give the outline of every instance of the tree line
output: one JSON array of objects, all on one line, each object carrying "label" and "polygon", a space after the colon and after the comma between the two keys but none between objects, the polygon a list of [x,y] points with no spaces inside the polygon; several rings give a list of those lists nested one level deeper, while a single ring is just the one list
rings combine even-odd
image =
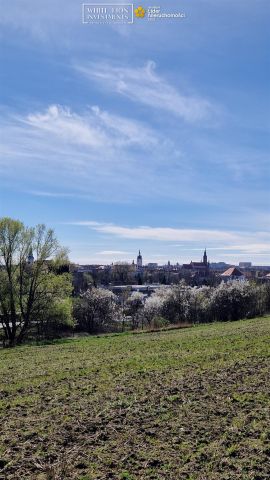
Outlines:
[{"label": "tree line", "polygon": [[31,228],[26,227],[21,221],[3,217],[0,221],[0,337],[4,346],[11,347],[20,344],[26,339],[39,339],[57,336],[75,330],[91,333],[121,331],[126,329],[157,328],[172,324],[186,323],[188,324],[217,321],[230,321],[262,315],[270,311],[270,284],[259,285],[247,282],[233,282],[212,287],[208,286],[192,287],[181,281],[176,285],[160,289],[147,298],[139,292],[131,293],[128,288],[119,296],[114,295],[109,289],[96,288],[89,280],[86,291],[75,295],[72,279],[68,266],[68,252],[58,242],[53,231],[42,225]]},{"label": "tree line", "polygon": [[126,298],[122,299],[105,289],[92,288],[80,295],[74,313],[79,324],[83,324],[85,330],[90,332],[124,330],[124,326],[129,327],[134,330],[140,328],[155,328],[184,323],[188,324],[205,323],[219,321],[231,321],[263,315],[270,312],[270,284],[257,285],[252,283],[235,281],[226,284],[222,283],[216,287],[203,286],[199,287],[190,287],[182,280],[178,285],[162,288],[146,298],[142,293],[136,292],[130,294],[127,289]]}]

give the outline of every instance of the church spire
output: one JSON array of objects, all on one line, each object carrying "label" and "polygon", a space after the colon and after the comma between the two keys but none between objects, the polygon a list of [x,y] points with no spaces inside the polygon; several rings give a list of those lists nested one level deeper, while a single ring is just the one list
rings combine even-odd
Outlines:
[{"label": "church spire", "polygon": [[27,263],[30,265],[32,265],[34,261],[34,259],[32,247],[30,247],[29,252],[27,259]]},{"label": "church spire", "polygon": [[140,251],[139,249],[139,253],[137,257],[137,268],[141,268],[142,266],[142,256]]},{"label": "church spire", "polygon": [[206,266],[208,262],[207,261],[207,256],[206,247],[204,253],[203,258],[203,262]]}]

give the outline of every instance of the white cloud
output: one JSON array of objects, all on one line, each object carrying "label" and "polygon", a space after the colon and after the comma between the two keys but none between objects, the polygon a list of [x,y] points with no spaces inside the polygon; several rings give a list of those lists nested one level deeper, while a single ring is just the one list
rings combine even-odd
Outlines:
[{"label": "white cloud", "polygon": [[193,203],[216,203],[216,191],[208,191],[201,180],[198,188],[198,173],[179,148],[161,132],[149,127],[144,122],[105,111],[96,106],[78,113],[66,106],[52,104],[43,110],[33,111],[25,115],[15,115],[9,111],[5,110],[0,121],[3,141],[0,146],[0,175],[14,185],[23,186],[23,190],[38,196],[48,197],[94,199],[99,201],[129,203],[142,199],[153,200],[167,199],[187,200]]},{"label": "white cloud", "polygon": [[[75,221],[68,224],[87,227],[99,233],[129,240],[148,240],[162,242],[167,242],[182,241],[180,245],[170,244],[170,247],[178,247],[182,251],[188,250],[191,251],[201,250],[203,246],[207,246],[210,252],[217,250],[225,252],[232,252],[225,255],[232,255],[233,252],[240,255],[270,255],[270,234],[267,232],[244,232],[204,229],[186,229],[162,227],[154,227],[146,226],[130,227],[122,226],[106,223],[102,223],[90,221]],[[198,245],[198,248],[193,247]]]},{"label": "white cloud", "polygon": [[[73,112],[70,108],[58,105],[51,105],[43,111],[33,112],[23,116],[5,112],[0,121],[2,136],[0,148],[0,172],[2,177],[16,183],[19,179],[25,190],[39,196],[97,198],[103,201],[126,201],[145,192],[151,192],[151,187],[145,188],[147,177],[154,179],[156,166],[163,161],[162,150],[168,152],[168,144],[163,143],[162,137],[142,122],[107,112],[95,107],[81,113]],[[144,175],[138,176],[138,170],[144,169]],[[136,178],[136,184],[132,180]]]},{"label": "white cloud", "polygon": [[163,227],[151,227],[147,226],[131,227],[127,227],[110,224],[105,224],[89,221],[84,221],[80,222],[71,222],[71,224],[81,226],[87,226],[99,232],[124,238],[129,239],[154,240],[163,241],[182,241],[189,242],[191,241],[206,242],[210,240],[219,240],[217,241],[226,240],[234,241],[239,238],[236,234],[224,231],[210,230],[182,229]]},{"label": "white cloud", "polygon": [[209,100],[196,95],[185,93],[181,93],[173,86],[169,84],[166,80],[156,73],[154,61],[149,61],[143,68],[129,67],[119,67],[106,63],[94,63],[86,65],[75,65],[76,69],[90,79],[95,81],[102,87],[127,97],[131,100],[141,103],[156,109],[164,110],[183,119],[188,122],[204,121],[211,118],[215,114],[217,109]]},{"label": "white cloud", "polygon": [[[53,104],[40,111],[33,111],[25,115],[15,115],[3,109],[0,125],[2,135],[0,147],[0,174],[3,180],[34,195],[44,197],[93,199],[103,202],[130,203],[145,200],[154,204],[173,200],[179,202],[179,209],[184,208],[188,205],[220,205],[222,210],[227,209],[233,213],[226,218],[226,225],[236,229],[242,221],[242,229],[250,225],[250,215],[233,215],[236,197],[241,211],[251,205],[258,211],[252,218],[253,228],[261,228],[256,220],[258,212],[267,205],[268,192],[261,183],[260,188],[247,188],[247,177],[237,185],[226,175],[226,170],[207,160],[208,153],[202,151],[194,152],[179,138],[172,141],[169,132],[166,138],[163,128],[161,132],[150,127],[144,122],[105,111],[96,106],[80,112],[75,112],[69,107]],[[224,218],[215,219],[215,224],[220,220],[219,227]],[[228,182],[226,190],[223,183]],[[208,225],[212,223],[209,215]],[[265,223],[260,220],[261,226]]]},{"label": "white cloud", "polygon": [[121,135],[120,138],[124,138],[128,143],[132,144],[136,144],[148,148],[158,144],[159,140],[158,138],[152,129],[148,127],[145,123],[134,120],[132,120],[113,114],[103,111],[97,106],[93,106],[92,111],[95,116],[95,121],[100,123],[103,127],[108,129],[117,135]]},{"label": "white cloud", "polygon": [[142,123],[119,116],[110,114],[102,110],[97,106],[92,107],[90,111],[80,115],[73,112],[68,108],[58,105],[50,105],[44,113],[39,113],[29,114],[24,122],[31,127],[52,134],[66,142],[81,145],[85,145],[94,148],[100,148],[105,145],[112,147],[121,147],[131,144],[148,147],[152,144],[156,144],[157,140],[154,136],[153,131]]},{"label": "white cloud", "polygon": [[70,109],[56,105],[52,105],[43,113],[31,114],[27,116],[26,122],[29,126],[52,134],[62,139],[67,142],[80,144],[81,145],[87,145],[94,148],[101,146],[105,142],[106,137],[102,131],[101,131],[92,124],[92,119],[87,120],[71,112]]}]

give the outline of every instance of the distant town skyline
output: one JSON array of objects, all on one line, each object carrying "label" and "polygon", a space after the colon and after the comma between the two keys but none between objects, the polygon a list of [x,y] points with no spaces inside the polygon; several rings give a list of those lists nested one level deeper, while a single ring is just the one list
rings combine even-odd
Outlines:
[{"label": "distant town skyline", "polygon": [[[171,265],[172,266],[183,266],[188,265],[194,263],[195,267],[198,262],[207,265],[223,265],[221,264],[228,265],[232,263],[225,260],[221,260],[211,261],[208,256],[206,248],[203,253],[201,250],[201,255],[199,260],[199,256],[195,259],[191,259],[187,262],[182,262],[178,259],[179,260],[172,261],[169,259],[162,258],[159,262],[155,259],[155,261],[151,261],[147,258],[145,259],[140,248],[137,255],[130,255],[130,252],[104,252],[104,257],[108,255],[118,255],[122,256],[122,258],[119,258],[114,261],[110,262],[105,262],[105,259],[103,258],[101,262],[96,263],[96,265],[110,265],[123,264],[136,265],[139,269],[142,267],[165,266]],[[239,260],[239,262],[234,264],[242,268],[251,268],[258,265],[253,265],[251,261],[243,261]],[[84,262],[85,266],[91,264],[90,262]],[[123,258],[123,255],[128,255],[128,258]],[[35,257],[30,257],[33,259]],[[269,267],[270,270],[270,264]]]},{"label": "distant town skyline", "polygon": [[250,261],[255,265],[270,265],[270,206],[269,117],[270,105],[269,28],[270,2],[266,0],[202,0],[169,0],[161,6],[171,11],[185,12],[184,18],[159,22],[136,17],[133,24],[82,24],[82,2],[77,0],[47,0],[45,4],[32,0],[15,0],[2,9],[0,21],[0,50],[2,70],[0,80],[0,215],[20,219],[29,227],[42,222],[53,228],[60,242],[70,249],[70,259],[79,264],[94,263],[106,264],[117,261],[132,261],[140,248],[145,262],[158,263],[200,261],[205,246],[211,262],[223,261],[235,265],[242,261]]}]

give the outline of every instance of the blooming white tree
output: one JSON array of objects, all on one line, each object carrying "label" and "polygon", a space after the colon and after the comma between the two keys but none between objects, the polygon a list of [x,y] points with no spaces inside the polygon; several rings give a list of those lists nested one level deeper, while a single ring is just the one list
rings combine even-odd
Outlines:
[{"label": "blooming white tree", "polygon": [[199,288],[197,287],[191,287],[182,282],[177,285],[159,290],[145,301],[144,316],[147,322],[150,324],[155,316],[160,316],[172,323],[179,323],[183,322],[194,323],[201,323],[215,321],[227,321],[253,317],[264,313],[270,310],[270,288],[266,285],[258,285],[247,282],[241,282],[235,281],[226,284],[222,283],[217,287],[204,286]]},{"label": "blooming white tree", "polygon": [[127,311],[128,315],[131,317],[132,321],[132,329],[135,329],[139,327],[139,323],[141,319],[142,322],[142,327],[143,325],[143,317],[142,315],[144,304],[145,299],[143,294],[139,292],[133,292],[128,299],[126,303]]},{"label": "blooming white tree", "polygon": [[98,288],[92,288],[83,293],[75,303],[74,310],[74,314],[80,328],[90,333],[110,329],[119,316],[119,308],[117,304],[117,297],[109,290]]},{"label": "blooming white tree", "polygon": [[163,299],[162,295],[153,294],[153,295],[147,298],[145,302],[144,310],[143,314],[144,318],[148,325],[150,325],[153,323],[154,319],[160,316],[161,316],[163,303]]},{"label": "blooming white tree", "polygon": [[233,281],[226,284],[222,282],[213,292],[211,301],[212,303],[212,315],[214,320],[221,321],[237,320],[243,318],[250,317],[258,313],[258,292],[256,287],[246,282]]}]

